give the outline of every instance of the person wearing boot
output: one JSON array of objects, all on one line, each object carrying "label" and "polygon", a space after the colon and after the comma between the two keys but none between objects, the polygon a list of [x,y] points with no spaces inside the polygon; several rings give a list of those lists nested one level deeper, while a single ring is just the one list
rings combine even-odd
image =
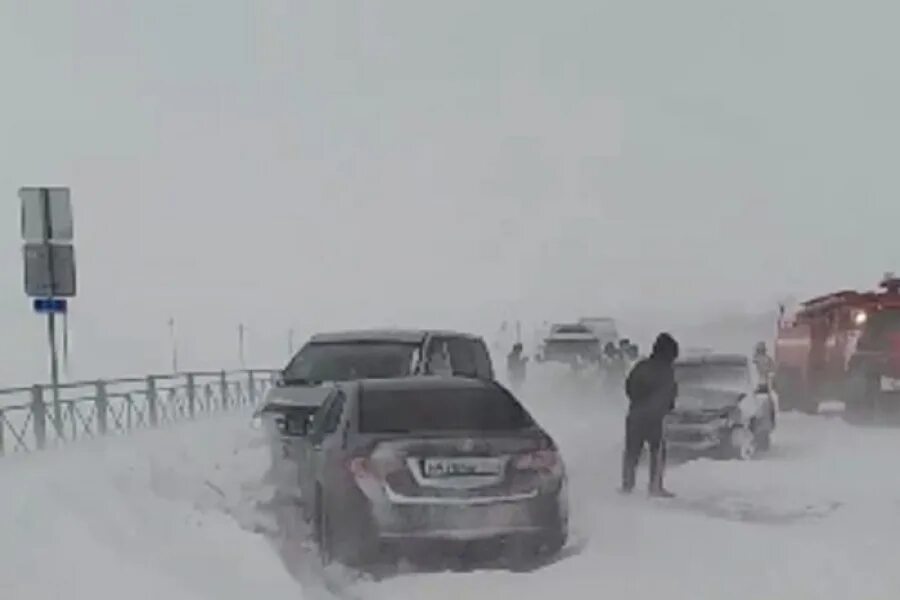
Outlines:
[{"label": "person wearing boot", "polygon": [[622,488],[623,493],[630,493],[634,488],[637,468],[644,445],[648,445],[650,452],[650,474],[649,491],[651,496],[662,497],[672,497],[663,484],[665,461],[665,445],[663,437],[663,421],[667,414],[673,409],[678,390],[674,375],[673,364],[679,353],[679,346],[673,337],[667,333],[662,333],[656,339],[650,357],[637,363],[626,380],[625,389],[629,402],[629,410],[626,420],[625,448],[623,457]]}]

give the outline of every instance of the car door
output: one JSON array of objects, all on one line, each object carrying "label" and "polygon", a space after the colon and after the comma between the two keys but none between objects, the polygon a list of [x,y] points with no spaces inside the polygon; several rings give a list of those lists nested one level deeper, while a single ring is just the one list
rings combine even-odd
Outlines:
[{"label": "car door", "polygon": [[315,462],[318,455],[318,451],[326,434],[326,421],[331,413],[337,396],[336,392],[330,395],[323,403],[318,410],[310,423],[307,436],[301,442],[299,450],[300,455],[298,460],[301,495],[305,503],[311,500],[314,488],[317,469]]},{"label": "car door", "polygon": [[310,445],[310,459],[311,475],[310,480],[312,484],[307,492],[307,498],[312,498],[316,483],[328,488],[335,475],[334,469],[341,466],[341,454],[343,445],[341,427],[345,411],[346,395],[343,390],[337,390],[333,396],[328,408],[324,413],[320,428],[315,432],[315,436]]}]

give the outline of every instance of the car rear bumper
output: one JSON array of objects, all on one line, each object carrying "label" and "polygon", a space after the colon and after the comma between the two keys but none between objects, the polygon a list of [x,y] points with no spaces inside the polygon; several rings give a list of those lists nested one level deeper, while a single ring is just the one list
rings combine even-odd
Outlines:
[{"label": "car rear bumper", "polygon": [[377,537],[386,540],[474,541],[509,536],[534,535],[561,529],[567,521],[567,509],[564,491],[558,490],[552,493],[535,490],[531,493],[499,498],[481,498],[474,502],[468,499],[405,498],[400,502],[394,502],[397,496],[387,497],[385,502],[372,505],[372,515]]}]

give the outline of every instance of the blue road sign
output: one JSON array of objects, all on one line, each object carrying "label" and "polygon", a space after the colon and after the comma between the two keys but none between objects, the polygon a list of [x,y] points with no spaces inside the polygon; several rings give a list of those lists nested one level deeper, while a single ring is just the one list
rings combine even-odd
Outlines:
[{"label": "blue road sign", "polygon": [[43,314],[56,313],[67,313],[67,300],[63,298],[37,298],[33,300],[33,307],[35,312]]}]

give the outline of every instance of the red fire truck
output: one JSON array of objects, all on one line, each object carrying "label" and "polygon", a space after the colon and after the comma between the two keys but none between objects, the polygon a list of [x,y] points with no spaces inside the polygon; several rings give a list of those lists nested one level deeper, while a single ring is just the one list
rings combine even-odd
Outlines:
[{"label": "red fire truck", "polygon": [[802,304],[798,312],[790,318],[781,315],[775,347],[776,370],[773,384],[779,394],[781,410],[794,409],[811,413],[817,412],[820,399],[838,399],[845,403],[847,416],[872,415],[891,409],[900,410],[900,278],[888,273],[880,285],[881,291],[860,292],[842,291],[812,299]]}]

